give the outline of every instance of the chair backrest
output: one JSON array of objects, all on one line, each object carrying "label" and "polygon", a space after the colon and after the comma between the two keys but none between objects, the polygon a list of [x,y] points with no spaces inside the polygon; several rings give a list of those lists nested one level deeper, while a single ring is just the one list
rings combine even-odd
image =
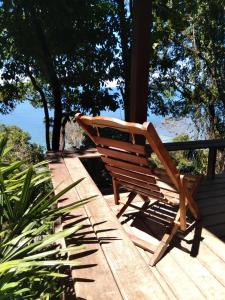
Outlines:
[{"label": "chair backrest", "polygon": [[[104,117],[91,117],[80,114],[76,114],[75,119],[86,132],[95,144],[104,162],[106,167],[112,176],[118,180],[129,190],[135,189],[137,193],[148,196],[152,196],[158,200],[170,202],[170,199],[175,199],[173,191],[177,194],[177,201],[180,205],[181,210],[185,210],[185,201],[188,201],[190,197],[189,193],[182,178],[174,164],[169,154],[158,135],[154,127],[151,123],[146,122],[142,125],[140,124],[122,121],[114,118]],[[145,147],[145,142],[148,142],[153,152],[155,153],[162,164],[172,184],[172,192],[171,185],[164,182],[160,182],[159,174],[149,167],[149,161]],[[107,128],[112,129],[118,133],[109,137],[109,131],[107,136],[104,131]],[[139,144],[140,137],[146,141]],[[126,139],[124,142],[124,135]],[[169,196],[173,193],[172,197]]]}]

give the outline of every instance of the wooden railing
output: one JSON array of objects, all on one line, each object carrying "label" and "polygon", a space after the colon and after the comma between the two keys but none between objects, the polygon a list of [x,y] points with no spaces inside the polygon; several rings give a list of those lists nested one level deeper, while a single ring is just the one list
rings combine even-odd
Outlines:
[{"label": "wooden railing", "polygon": [[[164,143],[168,151],[190,150],[203,149],[209,149],[208,158],[207,176],[209,179],[213,179],[215,175],[215,170],[217,151],[219,149],[224,149],[225,147],[225,139],[218,139],[214,140],[204,140],[194,141],[176,142]],[[149,151],[151,154],[151,150],[149,145],[146,146]]]},{"label": "wooden railing", "polygon": [[[224,149],[225,147],[225,139],[217,139],[215,140],[202,140],[194,141],[176,142],[164,143],[168,151],[192,150],[201,149],[209,149],[208,156],[207,177],[212,180],[215,176],[215,170],[217,154],[217,150],[220,149]],[[90,158],[99,157],[100,155],[95,148],[91,148],[93,149],[89,149],[79,150],[75,151],[75,155],[81,158]],[[151,149],[149,145],[146,145],[147,153],[148,151],[151,155]],[[49,155],[51,154],[51,151],[48,151]],[[63,154],[59,151],[59,155]],[[72,151],[71,154],[74,154],[74,151]],[[54,155],[56,155],[56,152],[54,152]],[[67,153],[68,155],[68,150]]]}]

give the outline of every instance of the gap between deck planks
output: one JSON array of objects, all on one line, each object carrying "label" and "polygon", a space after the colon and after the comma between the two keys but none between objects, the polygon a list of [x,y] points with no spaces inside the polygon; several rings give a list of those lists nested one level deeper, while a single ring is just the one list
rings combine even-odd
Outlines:
[{"label": "gap between deck planks", "polygon": [[[115,281],[103,254],[89,219],[84,208],[82,207],[74,210],[70,213],[69,218],[63,220],[63,226],[71,226],[80,219],[82,220],[83,227],[74,237],[81,241],[85,248],[77,253],[71,254],[70,258],[74,256],[80,263],[80,268],[72,268],[72,275],[75,285],[76,298],[85,299],[122,299],[122,297]],[[62,159],[56,163],[52,162],[49,165],[52,176],[53,185],[57,194],[59,192],[73,182],[67,169]],[[61,205],[65,205],[70,204],[75,201],[81,200],[75,188],[73,188],[64,196]],[[67,246],[74,243],[73,239],[69,241],[67,238],[66,242]],[[70,298],[66,294],[65,299]],[[79,238],[83,235],[83,239]]]},{"label": "gap between deck planks", "polygon": [[[84,167],[78,158],[70,159],[64,157],[64,162],[68,169],[71,177],[74,181],[81,177],[85,177],[85,180],[80,183],[77,189],[81,199],[95,194],[99,195],[96,200],[91,202],[85,206],[94,229],[97,236],[100,241],[101,247],[104,254],[122,295],[126,299],[168,299],[165,293],[148,266],[141,257],[136,248],[126,234],[118,220],[112,212],[97,187]],[[107,239],[112,238],[112,240],[108,243],[102,243],[101,240]]]},{"label": "gap between deck planks", "polygon": [[[87,226],[91,225],[99,243],[92,245],[86,244],[86,251],[96,249],[97,251],[89,255],[89,257],[82,257],[80,261],[84,260],[88,264],[97,264],[91,268],[83,269],[73,269],[73,275],[75,278],[75,289],[78,297],[89,299],[146,299],[170,299],[156,278],[151,271],[149,267],[144,261],[116,218],[111,211],[103,197],[78,158],[64,158],[64,160],[60,159],[58,163],[50,162],[50,169],[52,173],[54,186],[57,186],[59,182],[64,180],[64,186],[83,177],[86,177],[81,183],[67,194],[69,201],[84,198],[95,195],[99,195],[95,200],[89,203],[83,208],[73,212],[74,215],[88,216],[88,220],[85,221]],[[90,277],[93,281],[89,281]]]},{"label": "gap between deck planks", "polygon": [[[225,282],[224,278],[225,270],[225,243],[207,229],[203,228],[202,233],[202,239],[197,257],[191,257],[189,252],[187,253],[180,249],[173,247],[154,268],[155,275],[159,277],[164,284],[164,288],[168,287],[167,294],[171,293],[170,298],[187,299],[225,299]],[[212,209],[211,214],[214,214],[214,219],[205,218],[204,223],[206,226],[210,223],[212,225],[224,220],[225,224],[225,215],[223,220],[221,215],[224,211],[216,208],[218,204],[213,197],[213,192],[211,192],[211,198],[202,196],[200,202],[200,207],[202,210],[202,215],[210,215],[210,209]],[[193,233],[190,233],[181,244],[184,247],[188,250],[190,250],[189,243],[193,238]],[[132,233],[138,234],[138,237],[145,238],[143,232],[137,232],[137,229],[126,224],[126,231],[131,230]],[[113,211],[117,209],[113,202],[113,195],[108,195],[106,198]],[[140,249],[139,250],[147,262],[151,254]],[[224,182],[225,184],[225,175],[223,179],[219,178],[220,184],[223,184],[223,195],[225,195]],[[225,197],[221,197],[219,204],[224,206],[225,202]],[[206,190],[205,186],[201,189],[199,194]],[[215,180],[214,181],[212,186],[217,185]],[[208,190],[211,190],[208,182]],[[209,202],[213,205],[208,206]],[[126,197],[125,193],[122,197]],[[204,209],[207,208],[206,212]]]},{"label": "gap between deck planks", "polygon": [[[225,283],[224,279],[225,267],[225,244],[207,230],[203,228],[202,236],[203,238],[197,258],[190,257],[190,253],[186,253],[179,249],[173,248],[155,267],[150,269],[150,270],[154,277],[153,285],[157,277],[157,286],[159,281],[164,291],[163,295],[169,299],[225,299]],[[88,182],[83,182],[83,186],[76,189],[79,199],[84,195],[91,195],[91,192],[98,193],[96,189],[88,188],[94,184],[89,177]],[[79,168],[82,169],[82,165],[75,167],[70,165],[71,160],[67,159],[67,164],[70,170],[74,168],[73,172],[77,172],[78,176],[77,179],[84,176],[85,172],[79,172]],[[203,203],[203,196],[199,202],[201,208],[210,207],[206,204],[209,203],[216,207],[217,203],[217,198],[212,199],[212,201],[207,197],[207,203]],[[141,298],[136,295],[137,299],[163,299],[162,297],[150,292],[148,298]],[[146,266],[149,259],[148,253],[140,249],[140,253],[146,261]],[[92,218],[92,224],[95,224],[91,215],[92,210],[95,210],[95,206],[86,211],[90,218]],[[101,252],[105,260],[106,257],[103,248],[99,246],[99,250],[97,253]],[[86,283],[86,288],[83,288],[82,293],[87,292],[90,286],[90,285]],[[99,294],[97,290],[98,297],[88,298],[86,299],[99,299]],[[93,286],[98,286],[97,282],[93,282]],[[102,211],[99,207],[100,213],[100,217],[102,217]],[[109,297],[102,297],[102,299],[112,299]],[[213,215],[219,212],[217,208]],[[82,286],[83,282],[77,282]],[[115,299],[121,299],[116,297],[111,297]],[[87,276],[90,274],[87,270]],[[122,298],[126,299],[123,294]],[[222,204],[222,196],[220,200]],[[94,230],[98,230],[97,226]],[[109,268],[107,260],[107,268]],[[134,298],[126,298],[129,299],[136,299]],[[91,258],[93,254],[89,255]]]}]

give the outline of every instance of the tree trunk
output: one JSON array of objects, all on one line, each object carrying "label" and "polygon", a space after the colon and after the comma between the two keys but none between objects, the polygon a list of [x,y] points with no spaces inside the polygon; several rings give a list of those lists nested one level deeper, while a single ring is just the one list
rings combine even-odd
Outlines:
[{"label": "tree trunk", "polygon": [[60,144],[60,137],[61,127],[62,115],[62,111],[61,94],[59,85],[55,82],[53,84],[53,81],[51,85],[53,90],[54,104],[54,118],[53,125],[52,144],[52,150],[57,151],[59,150]]},{"label": "tree trunk", "polygon": [[216,132],[216,119],[215,110],[214,103],[213,105],[212,103],[208,105],[209,118],[210,124],[210,128],[208,130],[210,137],[210,139],[215,139],[217,137]]},{"label": "tree trunk", "polygon": [[125,5],[123,0],[117,0],[118,11],[120,30],[119,29],[121,43],[122,55],[122,61],[123,75],[125,87],[124,86],[124,91],[121,93],[122,95],[124,107],[124,112],[125,120],[129,122],[130,116],[130,73],[131,57],[129,43],[129,26],[128,21],[126,18],[126,14]]},{"label": "tree trunk", "polygon": [[34,88],[40,95],[44,110],[45,120],[45,131],[46,147],[48,151],[51,150],[50,141],[50,121],[48,107],[46,98],[44,93],[40,86],[37,83],[34,77],[29,69],[29,66],[26,66],[26,71],[31,80],[32,84]]},{"label": "tree trunk", "polygon": [[39,39],[40,45],[42,52],[42,57],[41,57],[45,66],[47,75],[49,77],[49,81],[52,91],[54,102],[54,119],[53,123],[52,146],[52,150],[57,151],[59,150],[60,144],[60,136],[62,116],[61,90],[60,84],[56,72],[54,65],[54,62],[51,56],[50,50],[49,50],[46,38],[39,19],[36,16],[36,14],[33,8],[31,10],[31,14],[36,32],[37,38]]}]

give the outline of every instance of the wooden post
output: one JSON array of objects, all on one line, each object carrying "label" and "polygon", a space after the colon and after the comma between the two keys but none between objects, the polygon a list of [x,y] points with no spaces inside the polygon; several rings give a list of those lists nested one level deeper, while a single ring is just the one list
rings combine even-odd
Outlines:
[{"label": "wooden post", "polygon": [[133,0],[133,38],[132,49],[131,70],[131,74],[130,111],[130,121],[135,122],[142,123],[147,120],[147,104],[148,88],[149,70],[149,66],[151,46],[150,36],[151,36],[152,10],[152,0]]},{"label": "wooden post", "polygon": [[207,175],[208,179],[214,179],[215,175],[216,155],[217,157],[217,148],[213,147],[214,148],[209,148],[208,160],[208,164]]}]

